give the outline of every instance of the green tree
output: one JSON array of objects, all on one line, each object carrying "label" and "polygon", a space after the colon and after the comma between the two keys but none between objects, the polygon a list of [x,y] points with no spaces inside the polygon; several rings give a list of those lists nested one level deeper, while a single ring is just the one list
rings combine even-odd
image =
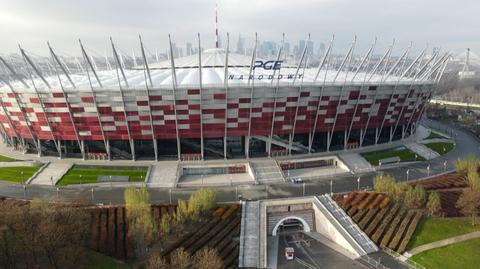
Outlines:
[{"label": "green tree", "polygon": [[394,177],[388,174],[381,173],[377,175],[376,175],[374,179],[374,190],[378,192],[384,193],[391,194],[394,192],[396,181]]},{"label": "green tree", "polygon": [[430,215],[435,216],[441,211],[441,204],[440,195],[436,192],[431,192],[428,197],[428,201],[426,207]]},{"label": "green tree", "polygon": [[147,245],[152,242],[156,235],[156,231],[154,221],[151,212],[150,198],[148,190],[144,187],[139,189],[131,187],[126,189],[124,193],[127,219],[129,224],[128,235],[135,240],[135,249],[137,257],[143,256],[145,253]]},{"label": "green tree", "polygon": [[479,212],[480,202],[480,192],[478,186],[477,188],[467,187],[469,188],[465,188],[457,201],[456,205],[461,211],[465,216],[470,216],[472,221],[472,225],[475,226],[476,222],[476,218]]}]

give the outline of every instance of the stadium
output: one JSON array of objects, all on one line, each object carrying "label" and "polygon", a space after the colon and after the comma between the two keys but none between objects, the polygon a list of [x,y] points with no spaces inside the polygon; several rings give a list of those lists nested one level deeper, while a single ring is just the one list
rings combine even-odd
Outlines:
[{"label": "stadium", "polygon": [[167,60],[149,64],[141,41],[142,63],[125,69],[112,41],[114,68],[107,70],[99,70],[80,42],[83,72],[70,72],[61,59],[50,46],[51,62],[57,75],[44,75],[23,49],[20,49],[24,62],[23,75],[4,58],[0,60],[9,72],[9,77],[0,82],[0,130],[6,143],[20,151],[46,156],[57,156],[61,158],[153,160],[172,159],[187,160],[244,158],[303,154],[347,150],[404,139],[413,134],[429,99],[444,70],[447,56],[437,54],[427,55],[424,51],[414,58],[409,58],[409,48],[401,56],[393,57],[391,47],[385,52],[375,57],[372,46],[363,56],[355,56],[353,43],[344,56],[333,56],[331,43],[316,65],[309,63],[306,46],[297,64],[289,64],[283,60],[281,46],[275,59],[258,59],[254,48],[251,56],[233,53],[227,48],[199,49],[200,53],[178,58],[172,56]]}]

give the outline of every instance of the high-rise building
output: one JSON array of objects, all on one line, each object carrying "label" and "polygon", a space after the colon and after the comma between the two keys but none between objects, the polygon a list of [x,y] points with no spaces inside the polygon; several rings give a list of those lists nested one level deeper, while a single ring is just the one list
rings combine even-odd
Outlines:
[{"label": "high-rise building", "polygon": [[289,54],[290,56],[290,44],[289,42],[285,42],[284,45],[284,54],[288,56]]},{"label": "high-rise building", "polygon": [[240,35],[239,35],[237,43],[236,52],[236,53],[241,54],[245,54],[245,39]]},{"label": "high-rise building", "polygon": [[187,41],[186,48],[186,55],[188,56],[192,55],[192,43],[188,42]]},{"label": "high-rise building", "polygon": [[307,53],[310,57],[311,56],[315,53],[313,53],[314,51],[314,42],[309,40],[307,43]]},{"label": "high-rise building", "polygon": [[325,44],[322,42],[321,42],[318,49],[318,55],[322,56],[325,52]]}]

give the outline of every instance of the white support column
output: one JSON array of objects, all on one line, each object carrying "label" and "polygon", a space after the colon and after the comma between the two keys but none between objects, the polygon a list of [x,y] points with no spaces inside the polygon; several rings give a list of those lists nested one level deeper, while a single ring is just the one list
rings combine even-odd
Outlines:
[{"label": "white support column", "polygon": [[251,82],[250,101],[249,117],[248,132],[248,139],[245,140],[248,141],[248,143],[246,143],[246,149],[245,153],[247,160],[249,157],[249,142],[251,136],[251,129],[252,111],[254,102],[253,101],[255,84],[254,73],[255,75],[254,65],[256,57],[257,41],[257,33],[255,33],[255,41],[254,48],[252,53],[251,64],[249,74],[249,81],[248,79],[249,86]]},{"label": "white support column", "polygon": [[109,144],[108,146],[107,141],[104,130],[102,122],[96,99],[95,91],[92,82],[89,71],[88,71],[89,66],[92,71],[100,88],[103,88],[102,84],[98,77],[96,72],[86,52],[80,39],[79,38],[79,43],[84,60],[87,64],[85,71],[86,72],[90,87],[93,100],[97,116],[103,139],[106,153],[108,157],[108,160],[111,160],[111,156]]},{"label": "white support column", "polygon": [[37,74],[43,81],[46,86],[47,87],[51,89],[51,87],[47,81],[45,79],[38,68],[37,68],[31,60],[26,54],[24,50],[19,46],[19,48],[25,63],[25,67],[31,80],[32,85],[39,102],[42,112],[45,117],[47,124],[48,127],[50,131],[52,139],[55,145],[60,158],[62,157],[61,150],[57,139],[54,134],[54,131],[51,126],[48,115],[46,111],[42,97],[41,97],[31,72],[27,65],[29,65],[32,67]]},{"label": "white support column", "polygon": [[294,78],[293,85],[294,85],[300,68],[303,62],[303,64],[301,82],[297,92],[296,107],[294,117],[294,121],[292,130],[289,142],[289,147],[288,152],[290,156],[296,128],[297,120],[297,116],[299,107],[299,103],[301,96],[301,92],[303,88],[303,84],[304,80],[305,70],[307,66],[307,62],[308,58],[306,54],[306,53],[308,49],[308,44],[310,40],[310,33],[308,36],[308,41],[304,48],[304,51],[295,76]]},{"label": "white support column", "polygon": [[[151,76],[150,70],[146,56],[144,46],[140,35],[139,34],[139,39],[141,50],[141,52],[145,68],[144,73],[145,85],[147,94],[148,108],[150,120],[150,126],[152,133],[152,141],[154,149],[155,162],[156,161],[158,161],[158,150],[157,139],[153,123],[153,115],[151,109],[150,91],[150,87],[154,88],[153,87],[153,82]],[[148,82],[147,80],[148,77]]]},{"label": "white support column", "polygon": [[[436,57],[437,53],[435,56],[430,59],[416,72],[408,89],[410,90],[413,86],[417,80],[418,76],[423,72]],[[400,121],[402,117],[405,110],[405,102],[407,101],[408,97],[408,92],[407,94],[401,106],[402,106],[401,110],[398,117],[397,118],[394,125],[393,133],[395,133],[395,132]],[[416,107],[417,102],[418,104],[418,98],[415,103],[413,111],[415,111]],[[407,108],[409,105],[410,104],[407,104]]]},{"label": "white support column", "polygon": [[[365,71],[365,75],[361,85],[360,84],[359,92],[355,105],[351,120],[349,126],[346,138],[347,142],[348,143],[355,118],[357,113],[359,101],[362,95],[364,87],[365,87],[366,80],[369,73]],[[372,53],[374,50],[377,41],[376,37],[370,49],[367,52],[357,69],[352,79],[351,78],[351,82],[353,82],[358,73],[364,65],[365,63],[365,69],[367,69],[370,63]]]},{"label": "white support column", "polygon": [[[201,59],[202,52],[200,35],[199,32],[197,36],[198,38],[199,63],[199,82],[200,102],[200,133],[201,151],[201,155],[202,161],[204,158],[204,146],[203,127],[203,105],[202,107],[203,100],[202,102],[203,96],[203,86],[202,65],[202,57]],[[173,60],[173,53],[172,55],[172,62]]]},{"label": "white support column", "polygon": [[125,99],[122,85],[121,84],[120,78],[118,70],[120,69],[126,88],[129,89],[129,84],[121,64],[120,60],[113,42],[113,39],[110,37],[111,44],[115,60],[116,60],[116,70],[119,87],[119,89],[122,101],[125,120],[126,125],[127,129],[127,134],[128,134],[131,151],[132,161],[136,161],[135,149],[134,140],[132,139],[131,132],[129,124],[127,112],[126,110]]},{"label": "white support column", "polygon": [[[64,87],[59,73],[56,65],[54,63],[55,70],[56,70],[60,86],[64,99],[64,101],[67,106],[69,117],[75,134],[78,145],[82,155],[82,159],[85,160],[85,153],[81,145],[80,140],[79,134],[72,115],[71,107],[70,103],[67,98],[67,94]],[[63,64],[59,59],[48,42],[47,42],[51,55],[54,61],[58,64],[65,75],[68,79],[72,87],[76,89],[76,85],[75,84],[69,75]]]},{"label": "white support column", "polygon": [[[181,154],[180,141],[178,127],[178,122],[176,108],[177,110],[176,94],[177,82],[176,71],[173,52],[173,48],[170,35],[168,35],[170,52],[171,67],[172,81],[173,91],[174,107],[175,127],[176,131],[177,147],[178,160],[181,160]],[[201,50],[198,52],[201,53]]]},{"label": "white support column", "polygon": [[227,145],[228,125],[228,72],[229,68],[228,64],[229,48],[229,34],[227,31],[227,44],[225,54],[225,59],[224,78],[225,98],[225,110],[224,114],[225,119],[224,124],[224,160],[228,159],[227,158]]},{"label": "white support column", "polygon": [[[270,127],[270,131],[267,148],[269,158],[270,157],[272,157],[271,153],[272,143],[274,128],[277,105],[277,101],[279,88],[279,78],[277,78],[276,83],[274,98],[274,103],[273,107],[272,118]],[[280,58],[283,51],[284,45],[285,35],[283,32],[282,37],[281,46],[278,52],[276,60],[279,61]],[[275,79],[276,70],[274,70],[273,75]],[[273,78],[272,80],[272,85],[274,80]]]},{"label": "white support column", "polygon": [[[24,152],[25,150],[25,145],[24,140],[17,131],[13,124],[10,116],[8,111],[7,110],[4,105],[2,92],[1,94],[0,92],[0,103],[3,112],[7,118],[7,120],[11,130],[14,132],[16,137],[21,141]],[[6,85],[11,89],[13,89],[10,83],[7,81],[0,78],[3,82]],[[5,130],[5,134],[8,138],[9,137],[5,129],[2,124],[2,128]],[[12,145],[13,147],[13,143],[12,142]],[[13,138],[12,141],[13,142]]]},{"label": "white support column", "polygon": [[313,127],[312,131],[312,135],[310,139],[311,140],[309,144],[309,152],[311,152],[314,139],[316,132],[317,125],[320,107],[321,101],[322,103],[323,92],[326,85],[326,81],[328,70],[328,69],[332,56],[330,53],[332,51],[334,39],[334,36],[333,36],[328,48],[325,52],[325,53],[322,60],[319,65],[317,73],[313,82],[316,83],[317,80],[320,73],[324,66],[325,65],[327,66],[326,67],[322,85],[320,88],[320,93],[319,95],[317,107],[315,111],[315,118]]},{"label": "white support column", "polygon": [[[376,102],[377,97],[380,90],[380,86],[377,86],[377,88],[371,104],[369,113],[366,124],[365,125],[365,130],[364,134],[360,139],[360,145],[363,145],[364,139],[368,129],[372,114],[372,109]],[[379,61],[378,61],[370,75],[369,79],[366,81],[369,82],[379,67],[385,59],[391,52],[395,43],[395,41],[393,41],[391,45],[384,54]]]},{"label": "white support column", "polygon": [[[331,137],[329,138],[329,142],[327,145],[327,151],[329,151],[335,130],[337,118],[339,113],[338,112],[342,101],[344,89],[346,85],[348,75],[349,71],[349,67],[352,59],[357,37],[355,36],[354,40],[348,52],[342,62],[332,83],[332,85],[334,84],[339,74],[342,70],[344,65],[347,64],[347,70],[345,76],[345,78],[340,91],[338,103],[336,108],[335,115],[332,128]],[[348,65],[347,63],[348,60]]]}]

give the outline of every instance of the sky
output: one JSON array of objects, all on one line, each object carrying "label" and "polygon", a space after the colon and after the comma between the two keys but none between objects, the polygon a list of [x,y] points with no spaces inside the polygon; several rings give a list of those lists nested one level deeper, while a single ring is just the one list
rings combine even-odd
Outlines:
[{"label": "sky", "polygon": [[457,54],[470,47],[473,52],[480,53],[480,1],[476,0],[260,0],[84,0],[0,0],[0,54],[18,52],[18,44],[30,52],[40,55],[48,55],[46,41],[50,42],[58,52],[68,55],[80,55],[78,43],[79,37],[90,50],[99,54],[110,52],[109,37],[112,36],[117,46],[128,53],[133,48],[138,49],[138,35],[141,34],[148,51],[165,51],[168,45],[168,33],[177,45],[184,47],[186,42],[196,43],[197,32],[201,34],[202,47],[214,47],[215,4],[218,4],[219,29],[222,40],[225,40],[226,31],[230,33],[232,46],[235,46],[239,34],[245,37],[248,45],[252,43],[256,31],[260,40],[279,41],[283,32],[290,43],[296,43],[300,39],[306,39],[309,32],[316,45],[320,42],[328,43],[334,33],[337,51],[346,51],[354,36],[358,37],[358,48],[365,50],[377,36],[377,47],[385,49],[395,37],[396,43],[395,50],[399,55],[412,41],[416,50],[420,50],[428,43],[430,47],[436,46]]}]

